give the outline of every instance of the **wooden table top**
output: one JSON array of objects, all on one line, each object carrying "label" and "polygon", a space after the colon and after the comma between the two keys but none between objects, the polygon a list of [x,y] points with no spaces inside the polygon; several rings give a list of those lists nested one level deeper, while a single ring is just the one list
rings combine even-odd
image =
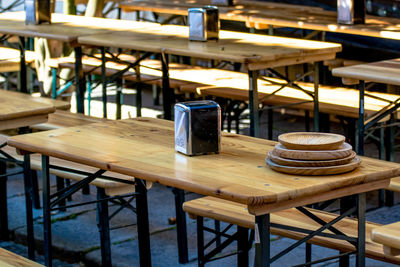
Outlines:
[{"label": "wooden table top", "polygon": [[356,80],[356,81],[361,80],[381,83],[386,84],[396,85],[400,85],[400,58],[396,58],[398,59],[393,59],[370,63],[337,68],[332,69],[332,74],[339,77]]},{"label": "wooden table top", "polygon": [[52,14],[52,24],[28,25],[25,24],[25,11],[20,11],[18,12],[8,12],[0,14],[0,34],[6,34],[30,37],[38,37],[52,39],[71,43],[75,42],[79,36],[83,36],[102,33],[106,33],[112,31],[116,31],[132,29],[138,27],[142,27],[147,24],[134,21],[128,21],[130,22],[114,19],[107,19],[79,16],[66,15],[55,13]]},{"label": "wooden table top", "polygon": [[[265,158],[268,151],[272,150],[276,142],[223,132],[222,143],[222,152],[218,154],[189,157],[174,151],[174,123],[170,121],[150,118],[139,118],[129,120],[111,121],[11,137],[8,145],[30,152],[39,153],[124,174],[205,195],[213,196],[247,204],[251,213],[255,214],[307,204],[305,200],[317,202],[326,193],[333,199],[341,196],[335,193],[338,189],[346,189],[347,195],[360,192],[353,188],[365,185],[364,191],[375,190],[377,184],[382,187],[388,184],[390,178],[400,174],[400,164],[363,157],[360,168],[352,172],[339,175],[312,177],[289,175],[276,172],[265,165]],[[269,207],[269,210],[259,210],[267,205],[281,205],[277,207]]]},{"label": "wooden table top", "polygon": [[[358,25],[341,25],[337,23],[337,13],[334,11],[328,11],[321,8],[284,4],[271,3],[263,2],[262,4],[254,3],[254,1],[240,1],[237,5],[230,7],[219,7],[220,19],[241,21],[246,22],[249,27],[253,27],[261,29],[268,28],[268,25],[334,32],[374,37],[400,40],[400,19],[374,16],[366,16],[366,23]],[[123,10],[128,11],[138,10],[181,15],[187,15],[187,9],[191,7],[200,7],[212,1],[184,0],[166,1],[160,0],[152,1],[131,1],[122,3],[119,5]]]},{"label": "wooden table top", "polygon": [[336,53],[341,51],[341,44],[297,39],[244,33],[225,31],[220,31],[219,35],[220,39],[216,41],[200,42],[188,40],[188,27],[184,26],[152,24],[147,23],[145,27],[129,30],[109,33],[84,36],[78,38],[78,43],[84,45],[90,45],[122,48],[138,50],[159,53],[163,52],[168,54],[172,54],[202,58],[231,61],[245,63],[250,70],[262,69],[270,67],[275,67],[324,60],[324,58],[335,58]]},{"label": "wooden table top", "polygon": [[44,266],[40,264],[25,258],[2,248],[0,248],[0,266],[7,267],[19,266],[20,267],[44,267]]},{"label": "wooden table top", "polygon": [[54,112],[56,108],[51,100],[47,100],[42,98],[38,98],[32,97],[30,95],[17,92],[8,91],[4,90],[0,90],[0,130],[15,128],[19,127],[28,126],[39,123],[47,121],[48,114]]}]

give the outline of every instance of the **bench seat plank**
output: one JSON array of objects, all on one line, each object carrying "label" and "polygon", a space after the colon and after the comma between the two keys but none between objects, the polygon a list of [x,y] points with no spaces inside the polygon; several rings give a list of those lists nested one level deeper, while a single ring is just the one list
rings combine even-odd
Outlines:
[{"label": "bench seat plank", "polygon": [[373,228],[371,232],[371,236],[372,240],[378,243],[383,244],[385,253],[396,256],[400,254],[400,222],[396,222],[391,224],[385,225],[379,227]]},{"label": "bench seat plank", "polygon": [[[254,216],[248,213],[247,206],[229,201],[212,197],[203,197],[201,198],[185,202],[182,209],[187,212],[191,218],[195,218],[199,216],[210,218],[252,229],[254,229]],[[275,223],[299,227],[310,230],[316,230],[321,226],[297,210],[293,208],[271,213],[271,223]],[[384,254],[382,245],[372,241],[370,233],[372,229],[381,225],[370,222],[367,222],[366,229],[366,255],[371,258],[391,263],[400,264],[400,257]],[[322,237],[317,236],[311,239],[310,243],[342,251],[350,251],[355,248],[346,241]],[[357,219],[346,218],[333,225],[337,228],[348,235],[355,237],[357,232]],[[306,236],[305,234],[286,230],[279,229],[272,227],[270,233],[285,237],[298,240]],[[328,222],[335,218],[337,215],[322,211],[309,209],[319,217]]]},{"label": "bench seat plank", "polygon": [[7,267],[44,267],[44,266],[40,264],[25,258],[2,248],[0,248],[0,266]]}]

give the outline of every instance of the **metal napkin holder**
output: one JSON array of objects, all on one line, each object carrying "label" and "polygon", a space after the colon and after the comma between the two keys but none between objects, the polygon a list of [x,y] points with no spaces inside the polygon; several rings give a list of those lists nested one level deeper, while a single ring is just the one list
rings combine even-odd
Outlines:
[{"label": "metal napkin holder", "polygon": [[221,111],[220,107],[216,102],[209,100],[205,100],[201,101],[193,101],[177,103],[174,108],[175,118],[175,150],[189,156],[213,153],[219,153],[221,149]]},{"label": "metal napkin holder", "polygon": [[28,24],[34,24],[51,23],[50,1],[51,0],[25,0],[25,8],[26,16],[25,23]]},{"label": "metal napkin holder", "polygon": [[214,6],[207,6],[200,8],[189,8],[188,11],[189,35],[189,40],[194,41],[218,40],[219,36],[219,30],[220,26],[218,8]]},{"label": "metal napkin holder", "polygon": [[339,24],[351,25],[356,24],[361,24],[365,23],[365,0],[337,0],[337,20]]},{"label": "metal napkin holder", "polygon": [[234,5],[233,0],[211,0],[211,5],[216,6],[232,6]]}]

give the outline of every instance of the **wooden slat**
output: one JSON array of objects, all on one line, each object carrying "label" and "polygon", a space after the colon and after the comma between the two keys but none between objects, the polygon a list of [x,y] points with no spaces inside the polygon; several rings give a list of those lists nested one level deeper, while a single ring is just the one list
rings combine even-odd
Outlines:
[{"label": "wooden slat", "polygon": [[11,252],[2,248],[0,248],[0,265],[4,267],[42,267],[44,266],[40,264],[32,261],[21,256]]},{"label": "wooden slat", "polygon": [[372,240],[385,246],[386,248],[386,254],[395,256],[400,254],[400,222],[396,222],[391,224],[385,225],[379,227],[373,228],[371,232],[371,236]]},{"label": "wooden slat", "polygon": [[[246,205],[239,204],[211,197],[201,198],[185,202],[182,208],[193,218],[200,216],[210,218],[242,226],[247,228],[254,229],[254,216],[248,213]],[[320,225],[294,208],[272,213],[270,218],[271,222],[311,230],[319,229]],[[400,264],[400,257],[393,256],[384,254],[382,245],[378,243],[374,242],[374,230],[381,229],[378,224],[367,222],[366,227],[366,256],[372,258],[397,264]],[[346,241],[320,237],[315,237],[310,240],[310,243],[342,251],[351,251],[356,249]],[[357,219],[346,218],[333,225],[338,229],[347,235],[355,237],[357,234]],[[300,239],[306,236],[305,234],[279,229],[272,227],[270,233],[294,239]],[[338,215],[312,209],[308,209],[313,213],[328,223]],[[371,240],[371,228],[373,233]],[[324,232],[330,233],[327,229]]]},{"label": "wooden slat", "polygon": [[332,75],[340,77],[355,80],[360,80],[369,81],[387,84],[396,85],[400,85],[400,58],[388,60],[370,63],[344,67],[332,69]]},{"label": "wooden slat", "polygon": [[299,177],[275,172],[267,167],[264,160],[268,151],[272,150],[276,142],[239,135],[224,133],[222,139],[222,150],[220,154],[194,157],[187,157],[176,152],[174,148],[174,133],[173,122],[149,118],[133,119],[90,124],[82,126],[59,129],[52,131],[10,137],[8,144],[22,150],[48,155],[75,162],[128,175],[201,194],[214,196],[253,206],[282,203],[286,201],[311,196],[322,196],[335,189],[348,188],[361,184],[369,184],[380,181],[384,182],[393,177],[400,175],[400,164],[362,157],[361,167],[353,172],[338,175],[311,177]]}]

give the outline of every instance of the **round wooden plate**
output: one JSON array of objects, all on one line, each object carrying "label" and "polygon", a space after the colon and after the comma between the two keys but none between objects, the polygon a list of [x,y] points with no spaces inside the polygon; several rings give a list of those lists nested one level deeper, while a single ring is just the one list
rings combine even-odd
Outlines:
[{"label": "round wooden plate", "polygon": [[303,167],[285,166],[274,163],[270,159],[266,158],[266,162],[269,167],[274,170],[280,172],[290,174],[298,175],[313,176],[317,176],[339,174],[348,172],[352,171],[360,166],[361,160],[359,157],[355,157],[350,163],[342,165],[336,166],[314,167]]},{"label": "round wooden plate", "polygon": [[279,135],[278,138],[279,142],[289,149],[302,150],[332,150],[337,149],[345,142],[345,137],[341,135],[337,134],[328,133],[312,132],[294,132],[292,133],[287,133]]},{"label": "round wooden plate", "polygon": [[346,164],[352,161],[356,154],[353,150],[349,156],[342,159],[324,160],[296,160],[283,158],[276,155],[274,151],[270,151],[269,153],[268,151],[268,158],[273,162],[280,165],[288,166],[309,167],[313,167],[334,166]]},{"label": "round wooden plate", "polygon": [[297,150],[289,149],[285,147],[281,144],[277,144],[274,149],[274,153],[280,157],[289,159],[302,160],[325,160],[342,159],[348,157],[352,152],[352,146],[347,143],[343,143],[339,149],[335,150],[317,150],[313,151],[311,150]]}]

